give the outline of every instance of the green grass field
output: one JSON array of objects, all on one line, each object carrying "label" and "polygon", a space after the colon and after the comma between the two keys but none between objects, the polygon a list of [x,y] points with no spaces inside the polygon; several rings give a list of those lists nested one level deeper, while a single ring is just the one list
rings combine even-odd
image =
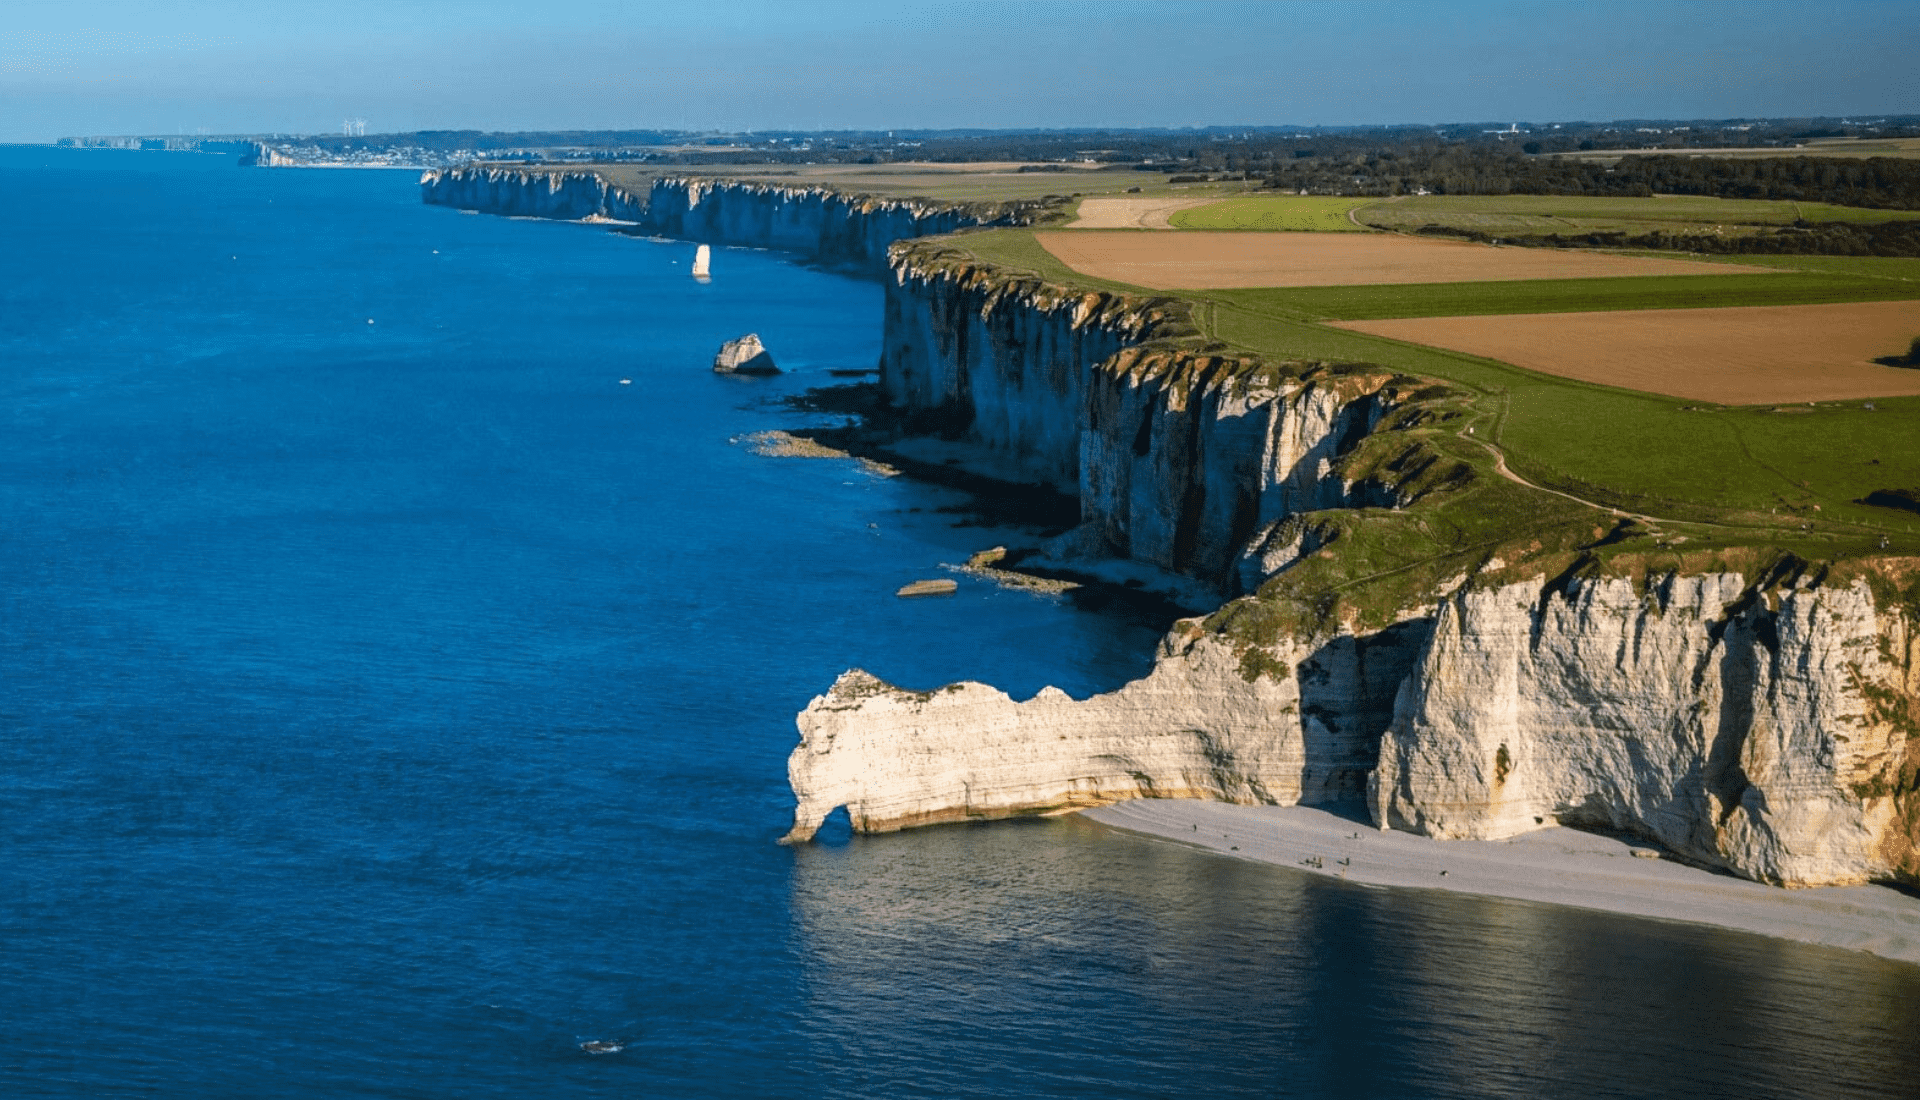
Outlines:
[{"label": "green grass field", "polygon": [[1129,284],[1088,276],[1075,271],[1041,246],[1029,229],[1005,228],[971,232],[951,239],[953,244],[988,264],[1007,270],[1033,275],[1055,284],[1139,295],[1152,296],[1162,293]]},{"label": "green grass field", "polygon": [[[1390,317],[1920,299],[1920,261],[1817,257],[1768,257],[1781,273],[1395,286],[1264,289],[1174,292],[1194,305],[1195,318],[1211,339],[1273,359],[1368,363],[1463,385],[1472,391],[1474,438],[1499,445],[1514,472],[1540,484],[1613,506],[1699,525],[1688,530],[1696,544],[1792,545],[1805,555],[1875,546],[1884,534],[1920,551],[1920,516],[1853,503],[1876,489],[1920,486],[1920,397],[1821,405],[1777,412],[1769,407],[1698,407],[1694,402],[1569,380],[1459,353],[1324,327],[1316,320]],[[1039,246],[1028,230],[977,232],[950,239],[984,261],[1069,286],[1153,295],[1150,291],[1078,275]]]},{"label": "green grass field", "polygon": [[1366,362],[1466,385],[1481,395],[1479,435],[1501,445],[1513,470],[1535,482],[1622,508],[1698,521],[1731,520],[1756,524],[1817,522],[1832,537],[1855,540],[1864,532],[1920,533],[1920,517],[1852,503],[1874,489],[1920,485],[1920,456],[1910,444],[1920,436],[1920,398],[1881,399],[1870,412],[1862,403],[1826,403],[1777,412],[1768,407],[1699,407],[1693,402],[1572,381],[1462,354],[1333,329],[1227,297],[1240,292],[1210,292],[1213,308],[1201,311],[1219,340],[1270,357]]},{"label": "green grass field", "polygon": [[1171,225],[1180,229],[1266,231],[1367,231],[1348,217],[1350,212],[1375,200],[1365,199],[1273,195],[1268,196],[1237,198],[1177,212],[1170,217]]},{"label": "green grass field", "polygon": [[1208,292],[1216,300],[1255,309],[1292,311],[1303,319],[1348,320],[1538,313],[1836,303],[1920,298],[1920,284],[1848,274],[1784,272],[1777,274],[1694,275],[1461,283],[1227,290]]},{"label": "green grass field", "polygon": [[[1793,255],[1745,255],[1689,254],[1685,257],[1690,261],[1721,263],[1732,265],[1766,267],[1786,271],[1813,272],[1920,283],[1920,258]],[[1625,251],[1616,254],[1671,259],[1675,254],[1668,252]]]},{"label": "green grass field", "polygon": [[1817,203],[1684,197],[1614,198],[1510,195],[1506,196],[1411,196],[1359,206],[1355,214],[1364,224],[1402,232],[1428,225],[1440,225],[1498,235],[1519,236],[1621,232],[1638,235],[1655,232],[1714,232],[1730,236],[1750,234],[1764,228],[1790,225],[1798,220],[1865,224],[1914,218],[1911,211],[1872,210]]}]

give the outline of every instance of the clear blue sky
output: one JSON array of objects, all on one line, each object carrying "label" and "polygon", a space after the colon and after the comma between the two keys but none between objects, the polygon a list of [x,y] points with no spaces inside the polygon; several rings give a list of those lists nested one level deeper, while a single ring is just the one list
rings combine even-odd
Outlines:
[{"label": "clear blue sky", "polygon": [[667,4],[594,0],[298,0],[0,0],[0,142],[45,141],[71,134],[337,131],[343,117],[366,117],[370,130],[660,127],[694,129],[1149,126],[1605,119],[1920,113],[1920,4],[1910,0],[1528,3],[1483,0],[1377,3],[942,2],[838,3],[688,0]]}]

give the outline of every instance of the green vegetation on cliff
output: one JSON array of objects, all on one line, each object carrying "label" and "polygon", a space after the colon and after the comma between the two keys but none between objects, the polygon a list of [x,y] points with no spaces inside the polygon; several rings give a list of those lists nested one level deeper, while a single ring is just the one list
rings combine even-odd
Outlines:
[{"label": "green vegetation on cliff", "polygon": [[1470,355],[1326,327],[1325,319],[1753,305],[1920,299],[1920,261],[1819,257],[1765,258],[1782,273],[1638,277],[1520,282],[1155,292],[1078,274],[1041,247],[1025,229],[965,233],[942,243],[983,264],[1067,287],[1151,295],[1186,303],[1204,344],[1280,361],[1362,362],[1460,386],[1470,397],[1449,432],[1472,432],[1467,451],[1490,471],[1495,447],[1515,474],[1535,484],[1610,508],[1680,523],[1693,544],[1794,544],[1817,556],[1878,549],[1882,537],[1895,549],[1920,551],[1920,514],[1860,503],[1876,490],[1920,486],[1920,397],[1787,406],[1718,406],[1553,376]]},{"label": "green vegetation on cliff", "polygon": [[1475,392],[1475,436],[1501,448],[1511,469],[1530,481],[1613,507],[1705,523],[1752,525],[1756,537],[1775,538],[1810,526],[1845,542],[1893,535],[1920,548],[1920,515],[1854,503],[1879,488],[1920,484],[1920,458],[1909,441],[1920,437],[1920,397],[1801,406],[1717,406],[1561,378],[1463,354],[1326,328],[1261,303],[1225,297],[1239,292],[1215,292],[1205,316],[1212,335],[1233,346],[1276,357],[1359,360],[1463,385]]},{"label": "green vegetation on cliff", "polygon": [[[1404,507],[1310,513],[1292,522],[1308,554],[1272,582],[1258,601],[1240,601],[1219,613],[1217,626],[1247,640],[1338,623],[1376,627],[1496,558],[1537,574],[1571,569],[1695,568],[1712,559],[1732,567],[1759,553],[1833,562],[1920,551],[1920,514],[1858,503],[1877,489],[1920,484],[1920,459],[1909,443],[1920,436],[1920,397],[1775,408],[1715,406],[1550,376],[1477,357],[1334,329],[1314,322],[1331,314],[1381,310],[1466,313],[1560,308],[1588,294],[1587,309],[1920,297],[1920,286],[1823,261],[1815,271],[1419,287],[1199,291],[1153,294],[1160,308],[1184,308],[1198,333],[1174,343],[1284,363],[1369,364],[1351,369],[1402,372],[1402,411],[1341,460],[1342,479],[1384,486]],[[1139,288],[1088,278],[1069,269],[1023,230],[992,230],[901,246],[1067,289],[1143,295]],[[1503,476],[1501,459],[1514,474],[1540,489]]]}]

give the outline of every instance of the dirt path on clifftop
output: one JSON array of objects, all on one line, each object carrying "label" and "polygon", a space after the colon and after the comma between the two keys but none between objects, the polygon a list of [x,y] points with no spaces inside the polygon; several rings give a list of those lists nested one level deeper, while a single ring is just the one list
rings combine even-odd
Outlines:
[{"label": "dirt path on clifftop", "polygon": [[1701,526],[1726,527],[1730,525],[1701,521],[1685,521],[1659,518],[1638,513],[1634,513],[1534,483],[1513,472],[1508,466],[1503,452],[1498,446],[1476,439],[1478,443],[1493,455],[1496,472],[1509,481],[1530,489],[1555,496],[1623,518],[1630,518],[1652,525],[1679,523],[1688,523]]}]

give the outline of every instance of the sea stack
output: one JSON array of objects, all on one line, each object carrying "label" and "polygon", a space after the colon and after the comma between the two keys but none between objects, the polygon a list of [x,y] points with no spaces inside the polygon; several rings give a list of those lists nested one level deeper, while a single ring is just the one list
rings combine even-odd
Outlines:
[{"label": "sea stack", "polygon": [[750,334],[724,343],[716,355],[713,365],[714,372],[725,373],[769,375],[781,373],[772,357],[765,348],[757,334]]}]

